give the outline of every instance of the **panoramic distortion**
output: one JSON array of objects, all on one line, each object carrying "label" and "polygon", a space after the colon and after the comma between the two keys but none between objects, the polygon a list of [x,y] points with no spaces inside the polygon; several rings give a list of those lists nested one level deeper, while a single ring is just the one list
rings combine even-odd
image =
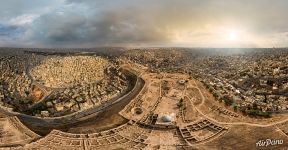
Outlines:
[{"label": "panoramic distortion", "polygon": [[288,27],[287,13],[288,2],[284,0],[220,0],[156,0],[112,0],[108,1],[78,0],[1,0],[0,6],[0,149],[7,150],[233,150],[287,150],[288,146]]}]

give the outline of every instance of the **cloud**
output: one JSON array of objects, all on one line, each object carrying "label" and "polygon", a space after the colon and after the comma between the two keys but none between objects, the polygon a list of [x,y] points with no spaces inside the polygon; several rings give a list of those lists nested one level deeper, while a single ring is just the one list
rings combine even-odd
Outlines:
[{"label": "cloud", "polygon": [[[152,43],[169,41],[169,38],[162,26],[160,26],[148,19],[140,18],[134,13],[130,13],[133,8],[136,13],[135,7],[128,10],[124,7],[111,10],[95,10],[97,11],[90,10],[90,6],[86,5],[70,4],[65,7],[62,7],[58,12],[48,13],[36,19],[29,32],[33,40],[41,40],[38,41],[48,45],[51,44],[55,44],[58,46],[75,44],[76,45],[83,43],[93,46],[94,45],[100,46],[103,45],[115,45],[133,43]],[[82,14],[78,12],[82,10]],[[74,10],[78,9],[78,11]]]},{"label": "cloud", "polygon": [[1,24],[0,25],[0,38],[2,39],[6,39],[10,38],[11,39],[15,39],[21,35],[22,35],[22,34],[24,31],[24,29],[16,26],[9,26]]},{"label": "cloud", "polygon": [[[247,0],[240,1],[236,0],[226,0],[220,1],[208,0],[204,1],[200,0],[193,1],[187,0],[139,0],[135,1],[131,0],[113,0],[107,1],[101,0],[97,1],[93,0],[54,0],[50,1],[40,0],[36,2],[31,0],[23,1],[12,0],[3,2],[0,8],[3,12],[0,16],[0,23],[4,24],[8,26],[2,29],[2,35],[6,37],[6,41],[10,39],[9,36],[16,36],[11,33],[22,34],[22,38],[17,43],[23,42],[23,45],[28,43],[32,46],[59,47],[69,47],[82,46],[80,47],[131,45],[172,45],[183,44],[196,46],[201,45],[211,46],[218,45],[225,46],[225,41],[219,40],[221,35],[217,32],[223,28],[237,28],[245,31],[252,38],[243,42],[242,45],[253,45],[261,40],[272,38],[284,41],[288,27],[288,23],[286,10],[288,3],[284,0],[273,1],[267,0],[255,0],[251,1]],[[10,29],[7,27],[12,26],[17,27],[19,31]],[[31,3],[35,3],[32,9]]]},{"label": "cloud", "polygon": [[23,14],[25,15],[21,15],[16,17],[9,20],[8,23],[15,26],[22,26],[33,23],[35,19],[39,17],[39,15],[33,14]]}]

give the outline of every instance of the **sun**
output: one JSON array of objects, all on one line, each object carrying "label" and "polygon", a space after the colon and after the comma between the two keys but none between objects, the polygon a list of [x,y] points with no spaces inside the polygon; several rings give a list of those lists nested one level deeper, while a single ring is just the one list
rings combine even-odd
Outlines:
[{"label": "sun", "polygon": [[237,41],[238,39],[238,35],[237,31],[233,30],[230,30],[226,32],[226,39],[230,41]]}]

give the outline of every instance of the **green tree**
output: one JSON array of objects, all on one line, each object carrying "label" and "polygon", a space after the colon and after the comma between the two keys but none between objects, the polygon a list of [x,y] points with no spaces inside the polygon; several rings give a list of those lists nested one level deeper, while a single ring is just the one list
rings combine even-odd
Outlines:
[{"label": "green tree", "polygon": [[237,105],[234,105],[233,108],[235,112],[237,111],[238,107]]},{"label": "green tree", "polygon": [[177,105],[179,108],[183,107],[183,103],[184,99],[182,97],[177,104]]}]

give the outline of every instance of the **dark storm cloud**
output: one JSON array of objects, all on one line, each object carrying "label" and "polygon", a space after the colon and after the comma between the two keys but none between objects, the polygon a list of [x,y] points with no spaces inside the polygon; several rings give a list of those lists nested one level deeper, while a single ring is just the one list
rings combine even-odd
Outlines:
[{"label": "dark storm cloud", "polygon": [[[46,14],[35,20],[32,31],[34,40],[39,39],[48,44],[56,43],[60,45],[64,43],[65,44],[85,43],[89,44],[102,45],[115,44],[138,43],[144,43],[165,42],[169,40],[162,26],[157,25],[157,22],[152,22],[148,19],[140,18],[145,16],[139,15],[140,11],[132,7],[130,7],[128,11],[126,7],[108,10],[104,9],[94,10],[89,6],[95,6],[94,4],[92,5],[87,5],[81,6],[82,10],[87,9],[81,13],[74,13],[76,12],[69,9],[62,9],[60,13],[52,13]],[[74,9],[79,9],[80,5],[69,5]]]},{"label": "dark storm cloud", "polygon": [[[25,1],[8,0],[1,3],[0,8],[2,12],[0,16],[2,24],[6,24],[13,23],[24,31],[22,40],[17,42],[29,43],[33,46],[39,45],[61,47],[81,46],[122,45],[132,45],[143,44],[149,45],[157,44],[161,45],[170,44],[177,44],[177,39],[183,38],[183,34],[187,34],[191,40],[191,44],[196,45],[208,39],[218,38],[212,32],[219,27],[232,26],[244,29],[249,33],[265,38],[272,36],[276,39],[287,36],[288,24],[286,9],[288,8],[288,2],[284,0],[273,1],[269,0],[223,0],[219,1],[211,0],[176,0],[111,0],[107,1],[101,0],[78,0],[46,1],[42,0],[36,1],[29,0]],[[6,36],[11,36],[7,28]],[[208,31],[206,25],[210,27]],[[25,17],[26,14],[31,17]]]}]

